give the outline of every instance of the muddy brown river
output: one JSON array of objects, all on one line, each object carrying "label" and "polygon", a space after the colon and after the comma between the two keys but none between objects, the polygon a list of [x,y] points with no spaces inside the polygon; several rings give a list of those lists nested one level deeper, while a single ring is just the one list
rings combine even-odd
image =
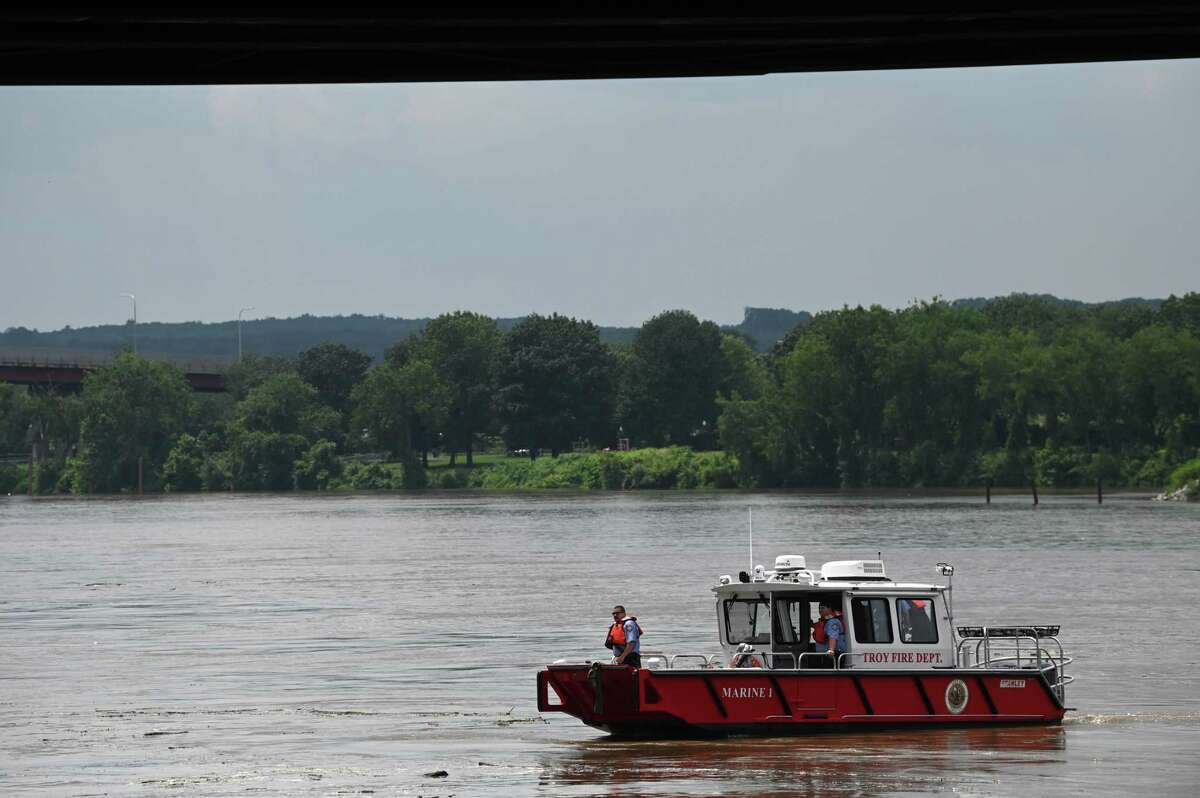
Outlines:
[{"label": "muddy brown river", "polygon": [[[1046,497],[1035,510],[1026,497],[904,495],[670,493],[577,495],[225,496],[87,499],[0,498],[0,796],[389,796],[964,795],[1195,795],[1200,778],[1200,505],[1147,502],[1146,496]],[[606,658],[602,644],[612,604],[623,603],[641,620],[647,650],[717,653],[712,583],[748,566],[747,507],[754,508],[756,561],[770,566],[777,553],[804,553],[810,563],[882,555],[892,577],[935,582],[934,562],[955,563],[955,610],[958,623],[1056,623],[1074,663],[1068,719],[1061,727],[908,731],[706,741],[614,742],[570,717],[536,712],[535,671],[555,658]]]}]

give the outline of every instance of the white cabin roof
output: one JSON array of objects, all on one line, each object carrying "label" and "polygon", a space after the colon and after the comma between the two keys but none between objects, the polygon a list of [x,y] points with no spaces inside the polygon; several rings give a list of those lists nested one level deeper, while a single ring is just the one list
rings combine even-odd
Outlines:
[{"label": "white cabin roof", "polygon": [[719,594],[752,594],[782,592],[820,592],[837,593],[848,592],[865,593],[870,592],[893,593],[899,591],[922,592],[942,592],[946,586],[926,583],[920,583],[880,581],[853,582],[842,580],[836,581],[818,581],[814,584],[790,582],[772,582],[768,581],[743,583],[739,582],[714,586],[712,591]]},{"label": "white cabin roof", "polygon": [[741,578],[749,577],[750,581],[735,581],[731,575],[721,575],[713,591],[719,594],[753,594],[767,592],[885,592],[908,591],[941,592],[946,586],[928,583],[897,582],[887,577],[883,560],[842,560],[826,562],[816,573],[807,570],[805,558],[801,555],[782,555],[775,560],[776,570],[768,571],[761,565],[756,566],[751,573],[742,572]]}]

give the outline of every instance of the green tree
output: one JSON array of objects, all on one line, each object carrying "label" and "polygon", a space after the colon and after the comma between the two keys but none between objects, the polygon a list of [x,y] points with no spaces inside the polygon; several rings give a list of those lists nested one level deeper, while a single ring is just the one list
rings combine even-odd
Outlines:
[{"label": "green tree", "polygon": [[[1125,419],[1127,412],[1120,388],[1123,353],[1128,344],[1105,334],[1097,325],[1077,327],[1065,333],[1052,347],[1053,367],[1062,390],[1060,442],[1080,446],[1089,452],[1121,449],[1127,441]],[[1112,477],[1102,468],[1097,472],[1107,479]],[[1107,461],[1102,457],[1100,461],[1107,468]]]},{"label": "green tree", "polygon": [[847,391],[835,351],[827,338],[817,335],[802,337],[781,365],[781,386],[768,397],[779,424],[779,434],[767,451],[787,486],[836,486],[842,481],[839,460],[843,436],[854,440],[852,419],[847,408],[842,403]]},{"label": "green tree", "polygon": [[366,429],[372,440],[387,448],[391,455],[403,463],[405,487],[424,487],[425,472],[418,460],[414,441],[417,429],[430,429],[447,415],[452,393],[441,381],[427,361],[415,359],[400,367],[386,363],[373,369],[352,393],[355,426]]},{"label": "green tree", "polygon": [[294,487],[293,473],[296,461],[317,441],[334,437],[339,433],[341,422],[337,412],[319,402],[316,389],[304,381],[294,372],[280,372],[271,376],[256,388],[237,406],[229,437],[229,462],[233,484],[241,490],[286,490]]},{"label": "green tree", "polygon": [[[430,450],[444,443],[444,428],[449,417],[448,404],[449,400],[446,386],[439,380],[436,384],[436,389],[442,392],[438,401],[441,403],[434,412],[414,414],[412,418],[411,439],[413,449],[420,453],[423,467],[427,469]],[[397,368],[403,368],[418,360],[429,363],[429,348],[422,333],[404,338],[385,350],[384,363]]]},{"label": "green tree", "polygon": [[294,370],[294,366],[287,358],[252,355],[246,355],[239,361],[228,365],[224,371],[226,395],[235,403],[244,400],[252,390],[277,373]]},{"label": "green tree", "polygon": [[1195,336],[1200,336],[1200,292],[1189,292],[1178,298],[1173,294],[1164,301],[1160,309],[1160,313],[1162,320],[1173,328],[1188,331]]},{"label": "green tree", "polygon": [[367,354],[339,343],[327,342],[303,351],[298,357],[296,368],[301,378],[317,389],[319,401],[344,414],[349,410],[350,396],[353,389],[365,376],[371,364],[371,357]]},{"label": "green tree", "polygon": [[632,344],[623,379],[619,415],[628,435],[640,443],[659,446],[668,444],[685,445],[692,443],[695,434],[717,422],[716,400],[724,372],[721,332],[713,322],[701,322],[690,312],[679,310],[664,312],[647,321],[638,332]]},{"label": "green tree", "polygon": [[[891,444],[886,435],[884,414],[889,394],[889,361],[895,337],[896,315],[878,306],[867,309],[859,307],[819,314],[807,328],[786,364],[782,382],[786,386],[789,382],[804,392],[802,402],[787,415],[793,417],[798,412],[812,420],[814,412],[820,418],[835,448],[838,474],[842,485],[849,487],[882,483],[874,455]],[[810,459],[817,475],[824,470],[826,452],[820,458]],[[826,438],[809,438],[808,446],[825,445]],[[783,401],[788,401],[785,387]]]},{"label": "green tree", "polygon": [[33,493],[68,492],[77,489],[72,478],[74,473],[67,467],[68,461],[78,452],[83,416],[83,403],[78,395],[60,393],[56,391],[35,389],[28,394],[25,404],[26,415],[22,422],[27,422],[27,442],[31,456],[28,480],[29,491]]},{"label": "green tree", "polygon": [[1166,446],[1173,460],[1183,460],[1191,456],[1187,450],[1200,444],[1200,340],[1185,329],[1176,329],[1163,325],[1154,325],[1143,329],[1131,338],[1124,350],[1124,357],[1121,366],[1123,388],[1130,401],[1131,415],[1140,432],[1139,437],[1158,446]]},{"label": "green tree", "polygon": [[976,311],[967,308],[957,309],[937,300],[917,303],[895,315],[895,329],[880,369],[880,386],[887,397],[883,407],[883,425],[878,440],[879,450],[872,455],[875,484],[882,484],[889,451],[894,451],[895,474],[891,484],[934,485],[968,482],[974,476],[976,457],[981,437],[981,403],[977,392],[978,372],[962,358],[972,349],[986,325],[985,319]]},{"label": "green tree", "polygon": [[423,354],[450,392],[448,423],[452,464],[457,451],[465,451],[468,465],[473,465],[474,436],[490,429],[494,421],[495,367],[500,344],[500,333],[493,319],[472,312],[460,311],[441,315],[428,323],[422,339]]},{"label": "green tree", "polygon": [[295,464],[308,450],[309,445],[304,436],[297,433],[253,431],[242,431],[232,438],[230,453],[233,486],[242,490],[283,491],[293,489]]},{"label": "green tree", "polygon": [[555,315],[545,317],[534,314],[520,321],[504,338],[500,353],[498,372],[498,395],[499,417],[504,426],[504,437],[509,448],[528,448],[532,460],[540,449],[549,449],[553,457],[569,450],[574,440],[604,441],[611,435],[615,400],[616,360],[610,349],[600,341],[598,330],[593,323]]},{"label": "green tree", "polygon": [[721,338],[721,355],[722,359],[721,380],[718,390],[722,397],[728,398],[736,394],[744,399],[757,399],[766,393],[770,383],[770,376],[760,357],[742,336],[725,333]]},{"label": "green tree", "polygon": [[271,376],[252,391],[237,407],[235,413],[235,425],[242,430],[302,435],[313,442],[323,438],[328,439],[336,435],[340,422],[337,412],[319,402],[317,390],[303,380],[294,372],[280,372]]},{"label": "green tree", "polygon": [[190,410],[191,390],[181,370],[167,363],[151,361],[125,352],[110,363],[91,372],[84,377],[82,394],[83,412],[76,472],[76,488],[81,492],[115,492],[128,489],[143,490],[145,482],[156,488],[160,483],[160,470],[178,434],[183,430]]},{"label": "green tree", "polygon": [[22,386],[0,383],[0,453],[29,453],[30,424],[32,424],[31,403],[27,390]]},{"label": "green tree", "polygon": [[779,441],[775,439],[780,429],[771,413],[772,405],[766,397],[754,399],[744,399],[735,391],[731,397],[719,399],[718,442],[723,450],[735,456],[739,470],[739,484],[743,487],[777,487],[781,481],[779,473],[786,468],[772,458],[780,452]]},{"label": "green tree", "polygon": [[184,432],[178,437],[165,462],[162,475],[163,489],[167,492],[189,492],[201,490],[204,486],[204,470],[206,455],[203,445],[197,437]]},{"label": "green tree", "polygon": [[993,329],[1001,333],[1016,332],[1031,334],[1039,340],[1049,341],[1062,329],[1081,320],[1085,314],[1081,308],[1051,297],[1022,294],[1012,294],[988,302],[981,311],[989,320]]},{"label": "green tree", "polygon": [[302,490],[324,490],[328,488],[331,481],[342,473],[342,466],[336,455],[336,446],[332,441],[322,440],[312,445],[294,465],[294,483],[296,488]]}]

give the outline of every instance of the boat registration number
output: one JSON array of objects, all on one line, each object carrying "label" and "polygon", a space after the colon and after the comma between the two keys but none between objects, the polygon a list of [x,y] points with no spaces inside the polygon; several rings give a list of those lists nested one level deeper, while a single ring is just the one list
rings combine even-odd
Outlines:
[{"label": "boat registration number", "polygon": [[1023,679],[1002,679],[1000,682],[1000,688],[1024,688],[1027,682]]}]

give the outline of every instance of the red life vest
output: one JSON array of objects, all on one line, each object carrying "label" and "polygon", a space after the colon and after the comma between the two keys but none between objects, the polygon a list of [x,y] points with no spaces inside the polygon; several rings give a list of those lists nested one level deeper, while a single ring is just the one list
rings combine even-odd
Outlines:
[{"label": "red life vest", "polygon": [[[823,618],[814,623],[812,630],[813,640],[817,643],[822,644],[827,643],[828,637],[825,631],[825,624],[827,619]],[[842,612],[834,610],[831,618],[842,618]]]},{"label": "red life vest", "polygon": [[613,623],[610,627],[606,636],[605,647],[611,649],[615,647],[624,647],[627,643],[624,627],[625,621],[634,621],[639,638],[643,633],[641,628],[635,616],[628,616],[621,621]]}]

